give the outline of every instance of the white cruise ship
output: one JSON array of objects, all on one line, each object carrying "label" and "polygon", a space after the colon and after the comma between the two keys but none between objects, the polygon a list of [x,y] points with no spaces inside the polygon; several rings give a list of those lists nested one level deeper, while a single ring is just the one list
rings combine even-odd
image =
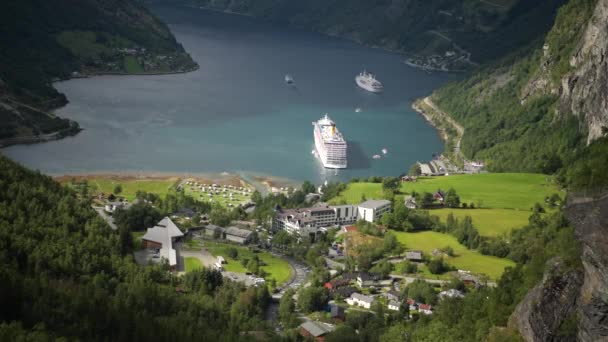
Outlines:
[{"label": "white cruise ship", "polygon": [[356,76],[355,80],[358,86],[368,91],[376,93],[383,91],[383,85],[379,81],[375,79],[374,75],[365,71],[360,73],[360,74]]},{"label": "white cruise ship", "polygon": [[325,168],[338,169],[343,169],[347,167],[347,144],[342,135],[336,127],[335,123],[325,114],[324,118],[312,123],[314,127],[314,133],[315,145],[318,156]]}]

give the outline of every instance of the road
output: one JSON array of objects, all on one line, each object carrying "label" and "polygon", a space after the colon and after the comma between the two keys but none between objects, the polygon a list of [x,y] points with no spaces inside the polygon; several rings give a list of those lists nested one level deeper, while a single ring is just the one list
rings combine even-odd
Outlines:
[{"label": "road", "polygon": [[292,268],[294,272],[289,280],[285,284],[281,286],[280,291],[272,296],[274,299],[278,299],[282,298],[283,294],[289,289],[293,289],[297,290],[301,286],[302,286],[310,270],[307,266],[289,257],[284,256],[279,254],[273,253],[274,256],[281,258],[285,260],[289,263]]},{"label": "road", "polygon": [[97,212],[99,216],[103,218],[113,230],[117,230],[118,228],[114,222],[114,218],[107,213],[106,213],[103,207],[93,207],[93,209]]},{"label": "road", "polygon": [[458,135],[454,149],[455,155],[460,155],[461,149],[461,141],[464,134],[464,128],[446,113],[437,107],[429,96],[423,99],[424,103],[428,106],[438,114],[456,130]]}]

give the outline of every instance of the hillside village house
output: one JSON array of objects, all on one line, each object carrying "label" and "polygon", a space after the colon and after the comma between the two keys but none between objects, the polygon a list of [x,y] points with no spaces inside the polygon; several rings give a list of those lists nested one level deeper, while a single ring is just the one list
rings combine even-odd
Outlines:
[{"label": "hillside village house", "polygon": [[308,321],[301,324],[300,327],[300,334],[306,338],[314,338],[315,341],[320,342],[324,342],[325,338],[324,336],[331,332],[335,330],[335,326],[326,323],[314,321]]},{"label": "hillside village house", "polygon": [[229,227],[225,229],[225,238],[226,240],[241,244],[246,244],[250,242],[251,240],[252,231],[235,227]]},{"label": "hillside village house", "polygon": [[396,301],[391,301],[393,300],[389,301],[388,308],[389,310],[398,311],[399,311],[400,305],[400,303]]},{"label": "hillside village house", "polygon": [[173,222],[170,218],[165,217],[153,227],[147,229],[146,233],[142,236],[142,241],[144,248],[156,248],[160,249],[159,253],[160,257],[167,260],[171,269],[175,270],[177,266],[177,255],[176,251],[173,247],[173,243],[178,239],[184,235],[178,227]]},{"label": "hillside village house", "polygon": [[379,221],[383,215],[391,209],[391,202],[387,200],[370,200],[364,202],[359,205],[343,205],[333,206],[323,205],[309,208],[291,209],[283,209],[279,207],[275,208],[275,215],[273,219],[272,226],[274,231],[284,230],[289,233],[301,236],[314,236],[324,228],[335,226],[349,225],[361,220],[365,220],[373,223]]},{"label": "hillside village house", "polygon": [[414,262],[422,262],[423,260],[423,252],[421,251],[414,250],[412,251],[406,251],[405,256],[406,260]]},{"label": "hillside village house", "polygon": [[224,228],[211,224],[210,224],[205,227],[205,235],[215,238],[223,238],[224,232]]},{"label": "hillside village house", "polygon": [[373,297],[368,296],[358,293],[353,293],[350,297],[346,299],[346,301],[349,305],[358,306],[368,309],[370,309],[375,300]]}]

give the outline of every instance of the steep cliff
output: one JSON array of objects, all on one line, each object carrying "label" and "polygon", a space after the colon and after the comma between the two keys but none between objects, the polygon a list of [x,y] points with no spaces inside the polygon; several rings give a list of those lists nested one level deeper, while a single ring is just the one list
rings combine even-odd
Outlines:
[{"label": "steep cliff", "polygon": [[608,0],[599,0],[594,11],[593,15],[575,52],[570,59],[570,65],[574,70],[566,75],[561,80],[561,111],[566,113],[569,111],[580,118],[581,122],[585,125],[588,132],[587,141],[589,143],[603,135],[604,129],[608,127]]},{"label": "steep cliff", "polygon": [[566,211],[569,218],[576,228],[575,232],[582,245],[582,261],[584,268],[584,281],[580,290],[577,310],[579,319],[578,332],[578,340],[583,341],[608,341],[608,193],[599,199],[581,199],[572,201]]},{"label": "steep cliff", "polygon": [[509,326],[518,330],[525,341],[608,341],[608,192],[602,198],[587,198],[579,197],[571,198],[565,212],[570,222],[575,228],[575,235],[581,246],[581,257],[582,269],[563,266],[558,258],[551,260],[547,265],[542,282],[534,287],[517,306],[509,321]]}]

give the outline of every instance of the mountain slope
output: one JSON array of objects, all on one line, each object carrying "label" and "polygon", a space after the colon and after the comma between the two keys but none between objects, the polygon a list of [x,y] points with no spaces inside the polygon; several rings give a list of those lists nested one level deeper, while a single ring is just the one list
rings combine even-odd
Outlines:
[{"label": "mountain slope", "polygon": [[[225,11],[244,13],[278,23],[343,37],[368,45],[377,46],[420,56],[415,62],[428,65],[430,55],[442,60],[451,69],[458,69],[470,66],[466,61],[470,52],[473,62],[486,62],[502,56],[544,34],[550,28],[555,12],[566,0],[527,1],[521,0],[459,0],[435,0],[431,1],[413,0],[315,0],[300,1],[279,0],[155,0],[165,2],[207,7]],[[445,52],[455,53],[454,57],[446,58]]]},{"label": "mountain slope", "polygon": [[101,73],[124,73],[175,72],[192,70],[196,65],[164,24],[157,19],[144,7],[136,1],[100,0],[60,0],[51,2],[40,0],[23,1],[10,0],[0,3],[0,104],[0,140],[17,136],[36,136],[62,131],[68,134],[78,130],[76,123],[55,117],[47,112],[64,104],[68,101],[51,86],[52,81],[77,76]]},{"label": "mountain slope", "polygon": [[[492,171],[526,171],[552,173],[562,170],[566,176],[566,170],[577,164],[582,155],[587,159],[596,157],[585,152],[588,148],[603,149],[589,144],[602,145],[607,142],[603,137],[608,121],[607,102],[608,90],[606,81],[608,36],[608,0],[572,0],[560,10],[553,27],[544,40],[544,45],[510,56],[500,62],[484,68],[466,80],[449,85],[435,92],[432,97],[435,103],[465,127],[465,132],[462,141],[462,150],[467,157],[486,160]],[[596,165],[596,185],[602,182],[608,182]],[[578,177],[570,175],[571,181]]]}]

